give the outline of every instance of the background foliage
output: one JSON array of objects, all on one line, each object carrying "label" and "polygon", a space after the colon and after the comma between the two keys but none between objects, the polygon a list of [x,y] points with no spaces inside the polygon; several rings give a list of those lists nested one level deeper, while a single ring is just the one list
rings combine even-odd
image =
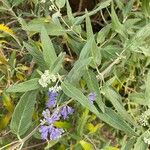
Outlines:
[{"label": "background foliage", "polygon": [[[79,0],[75,1],[61,0],[0,0],[0,124],[1,136],[0,141],[1,149],[47,149],[51,148],[57,150],[69,149],[74,150],[100,150],[148,150],[148,145],[143,138],[150,138],[149,127],[149,118],[150,114],[147,114],[147,123],[144,127],[140,120],[144,113],[149,111],[150,103],[150,4],[149,0],[107,0],[103,1],[99,0]],[[38,82],[41,75],[46,69],[55,75],[59,74],[61,83],[62,90],[60,97],[59,106],[68,103],[76,110],[69,120],[57,122],[56,126],[63,128],[67,131],[58,141],[43,141],[40,136],[38,129],[47,98],[47,89],[42,87]],[[96,92],[96,102],[92,105],[87,97],[90,92]]]}]

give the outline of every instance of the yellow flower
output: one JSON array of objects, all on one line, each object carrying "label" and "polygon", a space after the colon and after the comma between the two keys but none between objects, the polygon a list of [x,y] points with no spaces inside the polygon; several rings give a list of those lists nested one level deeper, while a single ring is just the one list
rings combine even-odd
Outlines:
[{"label": "yellow flower", "polygon": [[0,24],[0,31],[6,32],[7,33],[11,35],[15,35],[14,34],[13,30],[3,24]]}]

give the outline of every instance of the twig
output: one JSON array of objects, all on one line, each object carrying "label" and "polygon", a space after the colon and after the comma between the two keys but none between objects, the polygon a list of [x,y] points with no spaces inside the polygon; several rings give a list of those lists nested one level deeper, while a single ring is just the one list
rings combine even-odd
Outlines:
[{"label": "twig", "polygon": [[104,23],[108,24],[108,23],[103,15],[102,9],[100,12],[101,14],[102,20],[103,18]]},{"label": "twig", "polygon": [[29,77],[32,73],[33,67],[34,69],[35,62],[32,60],[30,64],[30,67],[28,71],[28,75]]},{"label": "twig", "polygon": [[80,0],[79,7],[77,12],[81,12],[83,3],[83,0]]},{"label": "twig", "polygon": [[13,145],[19,142],[18,140],[13,142],[12,142],[0,148],[0,150],[4,150],[5,149],[9,146]]},{"label": "twig", "polygon": [[22,142],[24,142],[28,140],[37,130],[39,128],[40,124],[31,132],[31,133],[24,138],[23,137]]},{"label": "twig", "polygon": [[98,149],[94,143],[90,138],[87,137],[89,136],[84,135],[84,136],[93,146],[95,150],[99,150]]},{"label": "twig", "polygon": [[114,65],[118,63],[123,56],[122,55],[126,49],[125,49],[120,53],[119,57],[116,58],[107,68],[98,75],[97,74],[97,79],[100,80],[102,76],[104,79],[104,77],[111,69]]},{"label": "twig", "polygon": [[44,141],[44,142],[30,146],[24,148],[21,150],[26,150],[37,147],[38,146],[40,146],[48,142],[46,141]]}]

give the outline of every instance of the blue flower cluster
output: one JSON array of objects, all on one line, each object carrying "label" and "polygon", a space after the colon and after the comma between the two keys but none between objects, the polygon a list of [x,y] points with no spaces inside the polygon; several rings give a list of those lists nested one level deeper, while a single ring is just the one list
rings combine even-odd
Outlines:
[{"label": "blue flower cluster", "polygon": [[64,132],[65,131],[61,128],[56,128],[54,125],[55,122],[61,119],[62,119],[66,120],[65,119],[69,118],[69,114],[70,116],[74,111],[74,109],[68,106],[64,106],[60,108],[62,109],[57,109],[51,114],[50,110],[48,109],[50,108],[54,108],[56,106],[58,93],[56,91],[53,90],[49,91],[49,99],[47,105],[48,108],[44,111],[43,112],[42,114],[44,119],[42,120],[41,121],[40,127],[39,131],[41,134],[42,139],[46,140],[50,139],[51,140],[55,140],[59,139]]},{"label": "blue flower cluster", "polygon": [[49,91],[49,99],[47,105],[48,108],[53,107],[57,106],[56,105],[56,101],[57,103],[56,99],[58,95],[58,93],[54,91]]}]

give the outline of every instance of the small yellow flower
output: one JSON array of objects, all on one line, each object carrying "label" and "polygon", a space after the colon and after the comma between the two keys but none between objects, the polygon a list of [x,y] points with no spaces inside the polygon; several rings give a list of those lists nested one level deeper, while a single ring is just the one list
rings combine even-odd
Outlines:
[{"label": "small yellow flower", "polygon": [[0,31],[2,31],[12,35],[14,35],[14,34],[13,30],[3,24],[0,24]]}]

